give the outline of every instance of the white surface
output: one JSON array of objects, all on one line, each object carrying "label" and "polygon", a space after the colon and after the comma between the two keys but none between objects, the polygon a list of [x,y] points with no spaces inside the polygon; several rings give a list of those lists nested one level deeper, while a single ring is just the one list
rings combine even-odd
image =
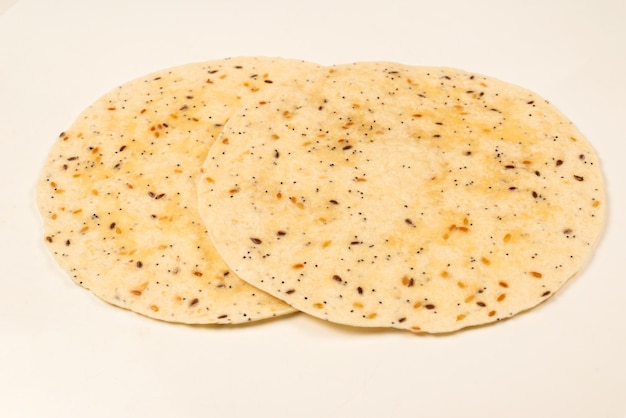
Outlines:
[{"label": "white surface", "polygon": [[[430,1],[426,2],[378,1],[140,1],[2,0],[0,11],[0,281],[0,416],[5,417],[265,417],[626,417],[626,284],[623,257],[626,204],[625,121],[626,109],[626,3],[622,0]],[[336,326],[299,315],[259,324],[234,327],[194,327],[160,323],[107,305],[78,287],[57,267],[45,248],[32,189],[50,146],[85,106],[118,84],[154,70],[184,63],[238,55],[265,55],[304,59],[329,64],[362,60],[392,60],[410,64],[447,65],[487,74],[530,88],[551,101],[576,123],[600,153],[608,186],[610,213],[606,231],[591,263],[557,295],[537,309],[499,324],[444,336],[417,336],[404,332],[359,331]]]}]

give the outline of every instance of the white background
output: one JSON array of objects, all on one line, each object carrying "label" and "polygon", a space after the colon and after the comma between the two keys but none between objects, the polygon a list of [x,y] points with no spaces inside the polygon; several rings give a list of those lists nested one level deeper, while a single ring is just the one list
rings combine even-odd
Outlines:
[{"label": "white background", "polygon": [[[626,263],[624,259],[626,199],[626,2],[622,0],[535,0],[513,1],[464,0],[428,1],[158,1],[0,0],[0,417],[478,417],[626,417]],[[528,88],[548,99],[573,120],[601,155],[610,203],[608,223],[592,262],[560,292],[540,307],[502,323],[443,336],[416,336],[407,332],[348,329],[299,315],[247,326],[183,326],[158,322],[107,305],[74,284],[56,265],[43,244],[41,225],[34,199],[34,186],[49,148],[80,112],[104,92],[126,81],[163,67],[240,55],[261,55],[303,59],[328,64],[365,60],[392,60],[408,64],[452,66],[493,76]]]}]

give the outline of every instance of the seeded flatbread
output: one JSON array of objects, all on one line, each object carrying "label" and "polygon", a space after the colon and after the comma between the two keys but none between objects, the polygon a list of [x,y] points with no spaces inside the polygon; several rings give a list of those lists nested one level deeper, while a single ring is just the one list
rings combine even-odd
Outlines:
[{"label": "seeded flatbread", "polygon": [[504,319],[545,301],[584,265],[593,248],[604,222],[604,186],[597,155],[581,133],[548,102],[532,92],[496,79],[451,68],[425,68],[378,62],[335,66],[299,91],[273,91],[263,95],[262,104],[254,104],[234,114],[208,154],[199,188],[200,213],[221,255],[242,278],[304,312],[334,322],[356,326],[401,328],[417,332],[439,333]]},{"label": "seeded flatbread", "polygon": [[190,64],[157,72],[129,82],[107,93],[82,113],[70,129],[61,134],[48,157],[37,188],[38,203],[44,222],[46,243],[58,262],[76,282],[107,302],[161,320],[186,323],[240,323],[294,312],[293,308],[246,283],[232,273],[213,247],[198,213],[196,185],[207,151],[232,113],[247,100],[254,100],[260,92],[282,85],[295,87],[319,68],[315,64],[283,59],[242,57],[230,59]]}]

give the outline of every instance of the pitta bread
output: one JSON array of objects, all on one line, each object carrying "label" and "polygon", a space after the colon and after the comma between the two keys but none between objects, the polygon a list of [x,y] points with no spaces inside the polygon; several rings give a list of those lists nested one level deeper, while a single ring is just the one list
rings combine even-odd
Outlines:
[{"label": "pitta bread", "polygon": [[60,135],[48,157],[37,187],[38,204],[43,218],[46,244],[62,268],[68,272],[74,281],[105,301],[159,320],[187,323],[241,323],[294,312],[292,307],[244,282],[231,271],[217,253],[198,214],[196,184],[208,149],[232,114],[247,100],[255,101],[261,92],[284,85],[296,88],[309,74],[319,70],[317,65],[300,61],[257,57],[240,57],[231,59],[189,64],[156,72],[131,81],[107,93],[82,113],[71,127]]},{"label": "pitta bread", "polygon": [[604,225],[604,187],[598,157],[584,136],[557,109],[535,93],[496,79],[451,68],[413,67],[394,63],[374,62],[334,66],[298,90],[273,90],[261,95],[263,104],[248,105],[233,115],[207,156],[198,190],[201,215],[220,254],[240,277],[304,312],[336,323],[368,327],[394,327],[419,332],[440,333],[501,320],[533,307],[555,294],[585,264]]}]

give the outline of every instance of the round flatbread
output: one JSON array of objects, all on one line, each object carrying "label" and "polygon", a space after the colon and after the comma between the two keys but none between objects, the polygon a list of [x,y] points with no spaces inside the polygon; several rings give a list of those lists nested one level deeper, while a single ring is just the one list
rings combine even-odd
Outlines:
[{"label": "round flatbread", "polygon": [[496,79],[451,68],[426,68],[379,62],[334,66],[298,91],[272,91],[262,95],[262,104],[252,104],[233,115],[207,157],[199,190],[200,213],[221,255],[240,277],[304,312],[334,322],[356,326],[404,328],[415,332],[445,332],[504,319],[545,301],[584,265],[599,235],[604,219],[604,186],[597,155],[579,131],[548,102],[532,92]]},{"label": "round flatbread", "polygon": [[292,307],[244,282],[233,273],[219,256],[212,244],[198,214],[196,184],[208,149],[232,114],[246,101],[255,102],[261,92],[283,85],[295,88],[319,68],[316,64],[284,59],[241,57],[230,59],[190,64],[156,72],[129,82],[107,93],[81,114],[71,128],[61,134],[48,157],[37,187],[38,204],[44,221],[45,241],[58,262],[76,282],[107,302],[161,320],[186,323],[239,323],[295,312]]}]

